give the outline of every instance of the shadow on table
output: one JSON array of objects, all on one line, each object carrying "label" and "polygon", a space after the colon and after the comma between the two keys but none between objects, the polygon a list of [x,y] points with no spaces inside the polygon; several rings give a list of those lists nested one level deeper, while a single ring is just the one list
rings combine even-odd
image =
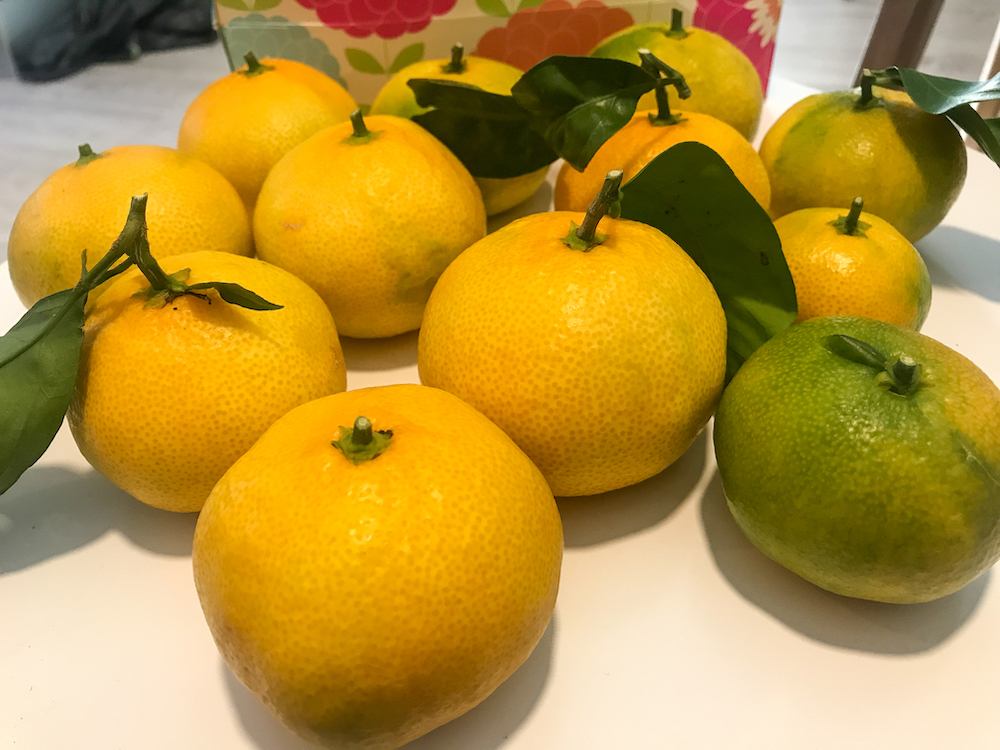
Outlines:
[{"label": "shadow on table", "polygon": [[717,471],[702,498],[702,521],[713,557],[719,569],[737,591],[747,599],[791,628],[812,639],[843,648],[883,654],[913,654],[931,650],[945,641],[966,622],[978,606],[988,584],[989,572],[959,591],[932,602],[917,604],[888,604],[851,598],[828,592],[804,580],[768,558],[749,542],[735,522],[728,508]]},{"label": "shadow on table", "polygon": [[400,369],[415,365],[417,361],[417,345],[418,331],[413,331],[389,338],[379,339],[365,339],[341,337],[340,341],[348,369],[368,372],[391,369]]},{"label": "shadow on table", "polygon": [[951,226],[940,226],[915,244],[927,264],[933,286],[938,286],[963,288],[991,301],[1000,302],[1000,243],[996,240]]},{"label": "shadow on table", "polygon": [[112,530],[118,530],[137,545],[157,554],[168,555],[190,555],[197,513],[173,513],[152,508],[131,497],[93,470],[80,473],[63,467],[43,466],[30,468],[0,499],[0,574],[17,571],[85,546]]},{"label": "shadow on table", "polygon": [[[467,750],[497,750],[530,715],[542,693],[549,676],[553,657],[556,620],[555,615],[533,653],[518,670],[481,703],[465,714],[407,745],[407,750],[438,750],[444,748]],[[260,750],[314,750],[315,746],[304,741],[281,724],[233,674],[225,664],[221,663],[227,688],[240,720],[249,737]]]},{"label": "shadow on table", "polygon": [[590,496],[556,498],[563,523],[566,547],[584,547],[598,544],[633,534],[655,525],[670,516],[692,491],[703,474],[706,462],[708,431],[704,429],[683,456],[658,475],[630,487]]}]

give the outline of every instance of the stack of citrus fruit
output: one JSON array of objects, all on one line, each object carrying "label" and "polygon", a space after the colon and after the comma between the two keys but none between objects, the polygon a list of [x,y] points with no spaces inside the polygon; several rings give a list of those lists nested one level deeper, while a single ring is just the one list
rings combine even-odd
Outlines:
[{"label": "stack of citrus fruit", "polygon": [[247,65],[211,84],[190,104],[182,120],[178,138],[178,149],[200,158],[223,174],[236,188],[251,213],[260,189],[270,169],[290,150],[317,132],[347,119],[357,106],[345,89],[336,81],[312,67],[293,60],[266,58],[260,61],[248,52]]},{"label": "stack of citrus fruit", "polygon": [[[965,358],[916,332],[929,312],[928,270],[910,242],[931,231],[954,201],[965,173],[965,150],[951,123],[918,110],[904,95],[870,88],[810,97],[779,118],[756,155],[749,143],[761,112],[761,82],[749,61],[722,37],[682,26],[677,12],[673,23],[633,26],[603,41],[591,54],[639,62],[651,51],[684,74],[693,93],[683,111],[670,112],[663,85],[580,173],[564,164],[556,183],[554,212],[523,217],[486,237],[486,216],[512,207],[536,191],[547,170],[509,180],[476,180],[438,140],[408,119],[420,112],[407,81],[437,77],[508,95],[521,72],[505,64],[463,55],[411,64],[386,83],[366,119],[340,84],[298,62],[247,57],[248,65],[210,86],[189,106],[175,150],[140,146],[89,152],[47,180],[18,213],[8,250],[15,288],[27,304],[76,282],[83,250],[95,257],[110,247],[133,193],[150,192],[149,242],[172,283],[240,283],[280,309],[253,311],[225,304],[216,290],[149,295],[149,268],[129,269],[90,300],[69,424],[83,455],[111,480],[146,504],[174,511],[199,511],[193,560],[198,595],[219,650],[238,677],[296,733],[332,747],[398,747],[481,702],[528,657],[552,618],[564,541],[554,497],[599,493],[635,484],[662,471],[684,453],[715,411],[716,458],[732,513],[753,543],[778,562],[832,592],[885,601],[926,601],[959,589],[1000,557],[1000,391]],[[801,321],[760,347],[724,389],[728,323],[712,283],[676,242],[648,225],[616,218],[621,185],[671,145],[695,139],[718,152],[761,206],[770,209],[795,283]],[[423,385],[349,391],[338,334],[377,339],[419,329],[418,368]]]},{"label": "stack of citrus fruit", "polygon": [[772,195],[770,213],[776,218],[801,208],[848,206],[856,196],[863,196],[868,211],[887,221],[912,243],[918,240],[940,223],[960,192],[967,170],[966,150],[960,134],[946,116],[928,114],[915,105],[905,93],[868,86],[859,91],[845,91],[812,95],[795,104],[776,121],[763,140],[759,151],[770,180]]}]

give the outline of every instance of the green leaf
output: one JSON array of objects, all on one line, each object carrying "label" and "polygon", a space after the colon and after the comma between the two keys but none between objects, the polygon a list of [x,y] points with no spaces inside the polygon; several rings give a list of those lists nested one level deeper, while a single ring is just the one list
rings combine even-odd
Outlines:
[{"label": "green leaf", "polygon": [[948,114],[950,110],[964,104],[971,104],[983,101],[1000,99],[1000,73],[987,81],[970,82],[925,74],[910,68],[897,68],[898,74],[908,94],[919,107],[932,114]]},{"label": "green leaf", "polygon": [[81,256],[81,277],[75,287],[55,293],[38,301],[0,341],[0,493],[4,492],[43,454],[58,430],[67,409],[78,371],[87,293],[131,265],[131,259],[114,266],[122,256],[134,252],[135,247],[145,241],[145,214],[147,194],[132,197],[128,216],[122,231],[111,247],[90,271],[86,271],[86,253]]},{"label": "green leaf", "polygon": [[971,105],[977,102],[1000,99],[1000,73],[986,81],[970,82],[925,74],[910,68],[889,68],[883,71],[866,72],[877,84],[902,85],[915,104],[928,113],[947,116],[957,126],[967,133],[995,163],[1000,164],[1000,124],[997,119],[984,120]]},{"label": "green leaf", "polygon": [[422,60],[424,55],[424,45],[421,41],[403,48],[397,55],[390,66],[389,73],[395,74],[406,67]]},{"label": "green leaf", "polygon": [[354,48],[345,48],[344,52],[347,60],[351,67],[360,72],[374,74],[383,74],[386,72],[380,62],[369,53],[363,50]]},{"label": "green leaf", "polygon": [[505,178],[518,176],[543,168],[559,157],[545,142],[541,135],[530,127],[527,114],[512,97],[491,93],[462,82],[431,79],[410,79],[408,84],[414,92],[419,106],[435,108],[431,111],[415,116],[413,120],[429,131],[450,149],[474,177]]},{"label": "green leaf", "polygon": [[209,289],[215,289],[225,302],[243,307],[252,310],[281,310],[283,306],[269,302],[255,293],[237,284],[229,282],[204,282],[187,286],[186,291]]},{"label": "green leaf", "polygon": [[696,142],[686,142],[674,146],[656,157],[640,172],[622,187],[621,217],[646,223],[659,229],[680,245],[705,272],[718,294],[727,318],[728,330],[726,378],[728,382],[747,358],[764,342],[791,324],[797,315],[795,290],[774,226],[764,210],[742,185],[722,158],[708,147]]},{"label": "green leaf", "polygon": [[[58,430],[68,407],[79,365],[86,295],[79,295],[73,300],[75,290],[69,289],[50,295],[35,303],[5,336],[0,339],[0,404],[0,493],[4,492],[45,452]],[[54,323],[40,339],[11,360],[7,360]],[[56,319],[62,308],[71,302],[61,318]]]},{"label": "green leaf", "polygon": [[552,56],[542,61],[527,71],[512,88],[512,95],[516,102],[529,113],[532,127],[542,134],[549,146],[575,168],[582,171],[601,145],[631,119],[640,97],[655,87],[656,79],[634,64],[618,60],[570,56]]},{"label": "green leaf", "polygon": [[488,16],[504,18],[509,17],[511,14],[502,0],[476,0],[476,4],[481,11]]},{"label": "green leaf", "polygon": [[528,8],[538,7],[543,4],[544,0],[521,0],[517,8],[518,11]]},{"label": "green leaf", "polygon": [[953,122],[970,136],[980,147],[986,155],[996,163],[1000,165],[1000,119],[994,118],[984,120],[970,104],[964,104],[949,110],[946,114]]},{"label": "green leaf", "polygon": [[827,337],[825,344],[827,349],[834,354],[855,363],[881,370],[886,366],[886,356],[873,346],[863,341],[844,334],[835,334]]}]

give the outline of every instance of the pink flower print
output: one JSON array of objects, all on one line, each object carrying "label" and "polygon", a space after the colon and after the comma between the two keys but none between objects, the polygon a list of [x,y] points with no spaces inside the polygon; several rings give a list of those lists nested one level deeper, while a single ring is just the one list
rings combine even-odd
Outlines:
[{"label": "pink flower print", "polygon": [[319,19],[328,27],[343,30],[349,35],[356,38],[365,38],[374,33],[382,39],[395,39],[406,33],[418,32],[427,27],[434,16],[444,15],[454,7],[456,0],[296,0],[301,6],[315,11]]}]

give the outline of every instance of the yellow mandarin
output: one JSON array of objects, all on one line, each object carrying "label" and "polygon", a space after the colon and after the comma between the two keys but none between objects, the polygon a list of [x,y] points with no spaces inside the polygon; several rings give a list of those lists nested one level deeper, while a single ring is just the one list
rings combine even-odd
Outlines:
[{"label": "yellow mandarin", "polygon": [[[288,726],[311,741],[339,750],[396,748],[465,712],[484,699],[527,658],[550,622],[558,588],[563,539],[560,517],[552,495],[539,471],[501,430],[454,396],[423,386],[403,385],[350,391],[302,405],[281,419],[221,478],[199,517],[193,549],[194,578],[204,613],[222,655],[238,677]],[[370,421],[369,443],[382,452],[354,464],[345,448],[357,448],[359,416]]]},{"label": "yellow mandarin", "polygon": [[79,160],[56,171],[27,199],[15,218],[8,245],[8,263],[13,284],[21,301],[28,307],[47,295],[74,286],[81,274],[81,253],[86,251],[89,268],[108,251],[124,225],[132,195],[148,193],[147,221],[149,241],[157,258],[200,250],[210,250],[249,256],[254,251],[247,212],[234,188],[222,175],[197,158],[173,149],[157,146],[118,146],[95,155],[85,144]]},{"label": "yellow mandarin", "polygon": [[237,283],[283,309],[257,312],[223,302],[213,290],[207,300],[185,294],[160,308],[149,308],[134,294],[150,285],[135,267],[124,273],[97,299],[87,317],[80,369],[68,413],[69,424],[82,454],[102,474],[142,502],[168,510],[186,512],[199,510],[216,482],[274,421],[298,404],[346,389],[346,370],[335,326],[326,306],[309,287],[289,273],[258,260],[213,252],[200,252],[165,258],[160,265],[167,274],[190,268],[189,284],[214,281]]},{"label": "yellow mandarin", "polygon": [[430,299],[420,333],[418,363],[421,382],[453,392],[501,426],[541,469],[556,495],[593,494],[633,484],[658,473],[683,454],[711,415],[722,389],[726,354],[726,320],[712,285],[690,257],[658,230],[637,222],[604,218],[597,229],[604,241],[585,251],[567,246],[562,239],[585,217],[572,211],[529,215],[495,232],[464,252],[443,274]]},{"label": "yellow mandarin", "polygon": [[[485,212],[480,193],[465,167],[432,135],[407,119],[389,116],[373,116],[356,126],[346,122],[321,132],[289,153],[273,169],[262,188],[253,224],[258,257],[293,272],[312,286],[328,304],[341,335],[366,338],[393,336],[419,327],[426,301],[438,277],[456,256],[486,233]],[[365,135],[355,135],[355,127],[365,128]]]}]

